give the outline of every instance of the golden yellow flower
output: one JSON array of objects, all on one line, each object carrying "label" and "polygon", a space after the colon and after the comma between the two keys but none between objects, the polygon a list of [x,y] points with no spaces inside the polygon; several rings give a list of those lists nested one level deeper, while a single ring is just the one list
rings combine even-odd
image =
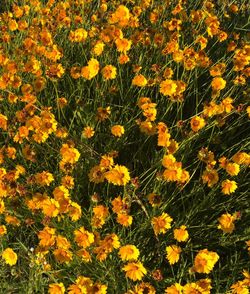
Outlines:
[{"label": "golden yellow flower", "polygon": [[156,235],[161,234],[165,234],[167,230],[171,228],[171,223],[173,220],[167,213],[163,213],[163,214],[157,217],[153,217],[151,223],[153,226],[154,231]]},{"label": "golden yellow flower", "polygon": [[202,249],[204,250],[200,250],[195,257],[193,270],[196,272],[201,273],[205,273],[207,274],[211,272],[215,264],[218,260],[219,259],[219,255],[215,252],[209,251],[206,249]]},{"label": "golden yellow flower", "polygon": [[52,284],[49,284],[49,288],[48,293],[51,294],[64,294],[65,292],[65,288],[63,284],[64,283],[56,283]]},{"label": "golden yellow flower", "polygon": [[175,245],[171,245],[166,247],[166,253],[167,253],[166,257],[168,261],[171,265],[177,263],[179,261],[180,255],[180,254],[182,251],[180,247]]},{"label": "golden yellow flower", "polygon": [[226,84],[226,82],[223,78],[219,77],[214,77],[211,84],[213,90],[218,91],[219,91],[225,88]]},{"label": "golden yellow flower", "polygon": [[80,227],[80,228],[74,231],[74,235],[75,237],[74,239],[78,246],[85,248],[89,247],[94,241],[94,234],[86,230],[85,229],[84,227]]},{"label": "golden yellow flower", "polygon": [[130,180],[130,175],[128,169],[124,166],[119,165],[115,165],[115,167],[105,173],[105,177],[107,180],[109,182],[115,185],[126,185]]},{"label": "golden yellow flower", "polygon": [[165,289],[165,294],[180,294],[184,293],[182,291],[183,287],[178,283],[174,283],[176,284],[170,286]]},{"label": "golden yellow flower", "polygon": [[143,87],[147,85],[147,80],[142,74],[138,74],[140,75],[137,75],[133,78],[132,83],[132,85],[140,87]]},{"label": "golden yellow flower", "polygon": [[175,81],[170,79],[167,79],[163,81],[160,84],[160,93],[161,93],[166,96],[170,96],[176,93],[177,85]]},{"label": "golden yellow flower", "polygon": [[6,226],[4,225],[0,225],[0,236],[2,236],[6,234],[7,232]]},{"label": "golden yellow flower", "polygon": [[234,221],[236,220],[236,216],[234,215],[228,214],[230,213],[226,213],[222,215],[221,215],[218,220],[219,222],[218,229],[220,229],[225,233],[232,233],[235,228]]},{"label": "golden yellow flower", "polygon": [[235,191],[237,188],[237,183],[234,181],[228,180],[228,179],[224,181],[223,181],[221,185],[222,189],[222,193],[228,195],[234,192],[235,192]]},{"label": "golden yellow flower", "polygon": [[137,260],[139,256],[140,253],[136,246],[132,245],[126,245],[121,247],[120,247],[119,251],[119,255],[123,262],[124,261]]},{"label": "golden yellow flower", "polygon": [[186,242],[188,240],[189,236],[187,229],[186,231],[186,226],[184,225],[183,224],[180,228],[176,229],[174,229],[174,238],[179,242]]},{"label": "golden yellow flower", "polygon": [[141,280],[143,276],[147,274],[147,271],[141,262],[130,262],[122,268],[126,273],[126,277],[127,277],[133,280],[134,281]]},{"label": "golden yellow flower", "polygon": [[10,265],[11,266],[16,264],[17,260],[17,254],[13,251],[14,250],[10,248],[6,248],[2,253],[2,257],[5,261],[5,263]]},{"label": "golden yellow flower", "polygon": [[198,116],[196,116],[192,118],[190,122],[191,126],[191,129],[195,132],[197,132],[201,129],[206,125],[206,123],[204,119]]},{"label": "golden yellow flower", "polygon": [[129,50],[130,50],[132,42],[132,41],[125,38],[121,38],[123,39],[117,39],[115,42],[117,49],[118,52],[122,52],[124,53],[128,51]]},{"label": "golden yellow flower", "polygon": [[133,220],[133,217],[132,216],[125,213],[118,213],[117,216],[116,220],[117,222],[118,223],[125,227],[127,227],[131,225]]},{"label": "golden yellow flower", "polygon": [[112,134],[117,137],[121,137],[124,133],[124,127],[120,125],[114,125],[113,127],[112,125],[111,132]]},{"label": "golden yellow flower", "polygon": [[105,80],[115,79],[117,74],[117,70],[115,66],[111,65],[106,65],[102,70],[101,72],[104,79]]},{"label": "golden yellow flower", "polygon": [[83,137],[89,139],[94,136],[95,132],[93,127],[88,126],[84,128],[82,132]]},{"label": "golden yellow flower", "polygon": [[226,164],[226,171],[230,176],[234,176],[238,175],[238,174],[240,171],[240,166],[236,163],[230,163]]}]

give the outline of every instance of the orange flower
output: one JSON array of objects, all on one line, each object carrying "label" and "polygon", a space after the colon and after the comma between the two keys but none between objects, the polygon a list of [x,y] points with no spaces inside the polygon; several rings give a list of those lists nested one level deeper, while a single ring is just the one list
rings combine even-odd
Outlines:
[{"label": "orange flower", "polygon": [[56,230],[53,228],[49,228],[51,227],[46,226],[43,230],[38,232],[39,244],[40,246],[45,247],[53,246],[55,243],[55,234]]}]

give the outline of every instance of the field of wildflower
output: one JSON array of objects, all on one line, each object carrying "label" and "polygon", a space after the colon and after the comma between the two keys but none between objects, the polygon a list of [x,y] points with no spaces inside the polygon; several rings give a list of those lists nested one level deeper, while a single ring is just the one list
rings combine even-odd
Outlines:
[{"label": "field of wildflower", "polygon": [[91,0],[1,0],[0,5],[0,294],[7,294],[113,294],[202,294],[217,293],[248,294],[250,289],[250,193],[249,188],[250,142],[250,86],[250,5],[248,0]]}]

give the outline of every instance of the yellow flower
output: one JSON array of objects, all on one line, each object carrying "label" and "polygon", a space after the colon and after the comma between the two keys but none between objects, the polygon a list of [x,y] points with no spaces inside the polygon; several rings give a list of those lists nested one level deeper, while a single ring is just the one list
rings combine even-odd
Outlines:
[{"label": "yellow flower", "polygon": [[232,158],[232,160],[236,163],[240,165],[241,164],[249,165],[250,163],[250,155],[245,152],[237,152]]},{"label": "yellow flower", "polygon": [[7,123],[8,119],[5,115],[1,114],[0,115],[0,128],[4,130],[7,130]]},{"label": "yellow flower", "polygon": [[104,49],[105,44],[103,42],[99,41],[95,44],[95,45],[93,49],[92,48],[92,52],[97,56],[100,56],[102,53]]},{"label": "yellow flower", "polygon": [[116,67],[115,67],[111,65],[106,65],[102,70],[101,72],[104,79],[106,80],[115,79],[117,74],[117,70]]},{"label": "yellow flower", "polygon": [[112,134],[117,137],[121,137],[124,133],[124,127],[120,125],[114,125],[113,127],[112,125],[111,132]]},{"label": "yellow flower", "polygon": [[198,132],[201,129],[206,125],[206,123],[204,119],[198,116],[196,116],[192,118],[190,122],[191,124],[191,128],[194,132]]},{"label": "yellow flower", "polygon": [[167,253],[166,257],[168,261],[170,264],[170,265],[174,264],[178,262],[180,257],[180,254],[182,251],[180,247],[175,245],[171,245],[166,247],[166,253]]},{"label": "yellow flower", "polygon": [[99,183],[104,182],[104,175],[102,167],[98,165],[97,165],[93,167],[92,167],[88,175],[90,182]]},{"label": "yellow flower", "polygon": [[121,247],[120,247],[119,251],[119,255],[122,260],[122,261],[137,260],[139,256],[140,253],[136,246],[132,245],[126,245]]},{"label": "yellow flower", "polygon": [[144,267],[141,262],[130,262],[122,268],[126,273],[126,277],[127,277],[133,280],[134,281],[141,280],[144,275],[146,275],[147,271]]},{"label": "yellow flower", "polygon": [[128,169],[124,166],[119,165],[115,165],[115,167],[105,173],[105,177],[107,180],[109,182],[115,185],[125,185],[130,181],[130,177]]},{"label": "yellow flower", "polygon": [[133,78],[132,83],[132,85],[140,87],[143,87],[147,85],[147,80],[142,74],[138,74],[140,75],[137,75]]},{"label": "yellow flower", "polygon": [[52,199],[49,198],[44,201],[43,202],[41,206],[44,214],[45,215],[49,217],[56,217],[59,213],[59,209],[60,207],[59,202],[53,199]]},{"label": "yellow flower", "polygon": [[189,236],[187,229],[186,231],[186,226],[184,225],[183,224],[180,228],[176,229],[174,229],[174,238],[179,242],[186,242],[188,240]]},{"label": "yellow flower", "polygon": [[215,252],[209,251],[206,249],[202,249],[204,250],[200,250],[197,254],[194,261],[194,265],[193,270],[196,272],[201,273],[205,273],[207,274],[211,272],[215,264],[218,260],[219,259],[219,255]]},{"label": "yellow flower", "polygon": [[17,260],[17,254],[10,248],[6,248],[2,253],[2,257],[5,261],[5,263],[10,265],[11,266],[16,264]]},{"label": "yellow flower", "polygon": [[171,228],[171,223],[173,220],[167,213],[163,213],[163,214],[157,217],[154,217],[151,222],[151,223],[153,226],[154,231],[156,235],[161,234],[165,234],[167,230]]},{"label": "yellow flower", "polygon": [[240,172],[240,166],[236,163],[229,163],[226,165],[226,169],[227,173],[231,176],[235,176],[239,174],[238,173]]},{"label": "yellow flower", "polygon": [[232,290],[232,292],[230,293],[235,294],[249,294],[249,291],[247,285],[244,284],[244,281],[239,281],[235,283],[230,287]]},{"label": "yellow flower", "polygon": [[182,290],[183,288],[179,283],[175,283],[175,284],[170,286],[165,289],[165,294],[182,294]]},{"label": "yellow flower", "polygon": [[89,126],[88,126],[84,128],[82,133],[83,137],[88,139],[94,136],[95,131],[93,130],[95,129]]},{"label": "yellow flower", "polygon": [[94,241],[94,234],[86,230],[85,229],[84,227],[80,227],[79,229],[74,231],[75,238],[74,239],[78,246],[85,248],[89,247]]},{"label": "yellow flower", "polygon": [[221,185],[222,189],[222,193],[228,195],[234,192],[235,192],[235,191],[237,188],[237,183],[234,181],[228,180],[228,179],[224,181],[223,181]]},{"label": "yellow flower", "polygon": [[51,227],[46,226],[43,230],[38,232],[39,244],[40,246],[45,247],[53,246],[55,243],[55,234],[56,230],[53,228],[49,228]]},{"label": "yellow flower", "polygon": [[235,228],[234,221],[236,220],[236,216],[234,215],[228,214],[230,213],[226,213],[222,215],[221,215],[218,220],[219,222],[218,229],[220,229],[225,233],[232,233]]},{"label": "yellow flower", "polygon": [[125,213],[118,213],[117,216],[116,220],[117,222],[118,223],[124,226],[125,227],[127,227],[131,225],[133,220],[133,217],[132,216]]},{"label": "yellow flower", "polygon": [[124,53],[128,51],[129,50],[130,50],[132,42],[132,41],[125,38],[121,38],[123,39],[117,39],[115,42],[117,49],[118,52],[122,52]]},{"label": "yellow flower", "polygon": [[211,84],[213,90],[218,91],[219,91],[225,88],[226,84],[226,82],[223,78],[219,77],[214,77]]},{"label": "yellow flower", "polygon": [[164,155],[162,162],[162,165],[166,168],[171,168],[176,161],[175,157],[171,154],[167,155]]},{"label": "yellow flower", "polygon": [[70,31],[69,36],[69,40],[72,42],[82,42],[86,40],[88,34],[86,30],[82,28],[79,28],[74,31]]},{"label": "yellow flower", "polygon": [[4,225],[0,225],[0,236],[2,236],[6,234],[7,232],[6,226]]},{"label": "yellow flower", "polygon": [[49,289],[48,293],[51,294],[61,294],[65,293],[65,288],[63,284],[64,283],[53,283],[55,284],[51,284],[49,285]]},{"label": "yellow flower", "polygon": [[213,186],[219,181],[219,177],[217,171],[213,169],[207,169],[203,172],[202,177],[203,183],[207,183],[208,187],[212,187]]},{"label": "yellow flower", "polygon": [[[200,293],[207,293],[207,292],[202,291],[204,290],[196,283],[195,282],[191,283],[187,283],[186,285],[184,285],[182,289],[184,294]],[[210,293],[209,291],[208,294],[209,293]]]},{"label": "yellow flower", "polygon": [[72,254],[69,250],[61,248],[59,248],[55,250],[54,249],[53,253],[55,257],[55,258],[60,264],[65,263],[69,263],[72,259]]},{"label": "yellow flower", "polygon": [[177,85],[175,81],[168,79],[165,80],[160,83],[160,93],[161,93],[166,96],[170,96],[176,93]]}]

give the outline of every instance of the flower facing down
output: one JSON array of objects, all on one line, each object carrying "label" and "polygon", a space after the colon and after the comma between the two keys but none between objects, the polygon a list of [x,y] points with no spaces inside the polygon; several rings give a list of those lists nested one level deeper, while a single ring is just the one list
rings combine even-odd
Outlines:
[{"label": "flower facing down", "polygon": [[129,263],[123,267],[123,269],[126,273],[126,277],[127,277],[133,280],[134,281],[141,280],[144,275],[146,275],[147,271],[144,267],[141,262],[131,262]]},{"label": "flower facing down", "polygon": [[17,254],[13,251],[14,250],[10,248],[6,248],[2,253],[2,258],[4,259],[5,263],[10,265],[11,266],[15,265],[17,261]]},{"label": "flower facing down", "polygon": [[197,254],[194,261],[194,265],[193,270],[198,273],[203,273],[207,274],[211,272],[215,264],[218,260],[219,259],[219,255],[215,252],[209,251],[206,249],[202,249],[204,250],[200,250]]}]

